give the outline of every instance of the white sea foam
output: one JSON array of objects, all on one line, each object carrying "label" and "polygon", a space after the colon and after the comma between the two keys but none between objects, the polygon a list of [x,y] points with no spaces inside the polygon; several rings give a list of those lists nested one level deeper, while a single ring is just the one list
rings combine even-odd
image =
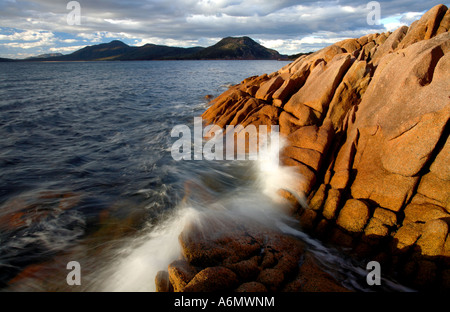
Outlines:
[{"label": "white sea foam", "polygon": [[[145,234],[131,242],[116,255],[115,260],[102,275],[100,288],[105,291],[155,291],[155,277],[158,271],[166,270],[170,263],[180,257],[181,251],[178,238],[182,230],[190,223],[195,223],[198,230],[205,235],[225,231],[230,227],[239,223],[244,224],[249,221],[258,223],[297,237],[307,244],[310,252],[314,254],[325,270],[339,278],[348,287],[363,291],[371,290],[364,284],[366,271],[336,250],[325,246],[319,241],[302,232],[298,227],[288,224],[297,224],[295,220],[284,213],[284,204],[277,192],[280,188],[290,191],[302,204],[306,205],[304,195],[295,192],[295,186],[301,178],[292,168],[281,166],[278,162],[278,154],[285,143],[281,140],[273,140],[279,144],[267,149],[265,157],[259,157],[254,164],[257,171],[255,182],[244,187],[240,187],[219,197],[202,201],[200,196],[187,204],[183,202],[169,218]],[[389,290],[400,291],[408,291],[409,289],[390,281],[383,279],[383,283]]]},{"label": "white sea foam", "polygon": [[[104,291],[155,291],[154,279],[158,271],[167,270],[167,266],[180,256],[181,252],[178,236],[187,224],[196,223],[198,229],[206,235],[222,230],[226,231],[230,226],[251,221],[273,228],[286,217],[281,208],[282,204],[273,199],[277,199],[276,190],[281,186],[288,190],[295,181],[292,170],[278,165],[278,155],[281,145],[267,148],[266,154],[254,162],[258,177],[255,182],[227,193],[212,200],[201,200],[202,196],[196,197],[187,204],[183,202],[170,217],[138,238],[126,244],[114,257],[115,259],[97,279],[101,283],[100,288]],[[196,192],[203,192],[199,187]],[[225,177],[230,175],[224,172]]]},{"label": "white sea foam", "polygon": [[[168,264],[179,257],[180,253],[180,247],[178,241],[178,236],[185,225],[197,217],[198,214],[196,210],[191,208],[184,208],[176,211],[171,218],[161,223],[149,232],[130,242],[128,246],[123,247],[117,255],[115,256],[116,260],[109,264],[108,268],[98,276],[98,281],[102,281],[100,287],[102,291],[125,292],[150,291],[155,291],[155,277],[158,271],[167,269]],[[93,287],[97,288],[98,284]]]}]

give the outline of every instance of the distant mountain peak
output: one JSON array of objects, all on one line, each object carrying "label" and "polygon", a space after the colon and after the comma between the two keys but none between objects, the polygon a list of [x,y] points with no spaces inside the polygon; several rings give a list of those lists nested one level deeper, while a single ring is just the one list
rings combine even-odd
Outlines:
[{"label": "distant mountain peak", "polygon": [[149,43],[139,47],[130,46],[119,40],[114,40],[108,43],[103,43],[95,45],[87,46],[68,55],[43,55],[33,58],[34,61],[90,61],[113,60],[168,60],[179,59],[183,60],[190,59],[219,59],[236,60],[277,59],[283,58],[277,51],[264,47],[249,37],[245,36],[241,37],[227,37],[222,39],[214,45],[206,48],[200,47],[185,48],[151,44]]},{"label": "distant mountain peak", "polygon": [[58,57],[64,55],[61,53],[48,53],[44,54],[41,54],[36,56],[28,57],[27,59],[44,58],[49,58]]},{"label": "distant mountain peak", "polygon": [[226,37],[220,40],[217,44],[229,43],[232,42],[242,44],[258,44],[256,41],[249,37],[245,36],[241,37]]},{"label": "distant mountain peak", "polygon": [[205,59],[279,59],[283,57],[276,51],[265,47],[258,43],[248,36],[241,37],[228,37],[224,38],[214,45],[205,49],[199,53],[200,58]]},{"label": "distant mountain peak", "polygon": [[123,42],[119,40],[114,40],[108,43],[107,44],[107,45],[122,46],[128,46],[126,47],[130,46],[128,45]]}]

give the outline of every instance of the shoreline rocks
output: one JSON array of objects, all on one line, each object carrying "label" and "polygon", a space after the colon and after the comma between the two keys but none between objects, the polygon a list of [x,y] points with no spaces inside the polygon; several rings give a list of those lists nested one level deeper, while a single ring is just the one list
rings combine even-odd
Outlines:
[{"label": "shoreline rocks", "polygon": [[[179,236],[179,240],[182,247],[182,257],[172,262],[168,267],[168,271],[159,271],[155,279],[157,291],[172,292],[209,292],[220,291],[253,292],[299,291],[303,289],[318,291],[349,291],[342,286],[330,275],[317,266],[312,255],[305,251],[305,244],[295,238],[255,223],[245,222],[245,225],[215,216],[211,216],[202,221],[208,223],[223,222],[228,226],[228,230],[204,231],[201,223],[193,222],[186,227]],[[307,278],[300,274],[302,270],[310,273]],[[313,278],[313,274],[319,274],[320,278]],[[309,258],[307,262],[303,261],[305,257]]]},{"label": "shoreline rocks", "polygon": [[[280,154],[283,165],[294,167],[304,179],[298,180],[297,195],[285,190],[280,191],[291,205],[291,211],[305,232],[347,249],[354,258],[379,261],[387,274],[416,289],[450,289],[450,239],[447,231],[450,221],[449,123],[450,115],[449,71],[450,67],[450,10],[444,5],[437,5],[409,27],[404,26],[391,33],[374,34],[342,41],[309,55],[304,55],[276,72],[246,79],[211,101],[211,106],[201,115],[207,123],[220,125],[255,124],[280,125],[280,134],[287,139],[288,145]],[[296,279],[286,281],[284,271],[273,265],[265,266],[275,254],[261,258],[257,251],[263,246],[261,233],[253,233],[251,238],[245,234],[230,233],[230,243],[213,241],[214,249],[202,240],[181,238],[186,263],[217,268],[202,275],[209,276],[226,268],[235,273],[240,284],[230,283],[228,288],[238,290],[266,289],[272,291],[296,289],[312,290],[317,288],[294,287]],[[243,263],[237,264],[234,260],[236,245],[244,253],[236,257]],[[295,200],[303,195],[309,199],[307,207]],[[241,267],[253,278],[245,280],[237,267]],[[270,233],[270,239],[283,241],[279,234]],[[311,277],[306,271],[298,279],[304,281]],[[283,254],[284,247],[281,243],[277,254]],[[182,233],[192,238],[191,230]],[[297,254],[288,261],[298,261]]]}]

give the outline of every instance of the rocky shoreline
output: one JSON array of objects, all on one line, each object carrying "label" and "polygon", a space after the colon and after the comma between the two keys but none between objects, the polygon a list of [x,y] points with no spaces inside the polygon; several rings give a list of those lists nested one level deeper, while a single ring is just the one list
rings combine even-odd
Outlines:
[{"label": "rocky shoreline", "polygon": [[[308,206],[301,205],[293,194],[285,190],[279,190],[289,204],[291,214],[298,219],[303,231],[326,242],[345,247],[354,259],[367,259],[379,261],[385,273],[418,290],[450,290],[450,240],[448,233],[450,218],[450,143],[448,139],[450,110],[450,10],[444,5],[437,5],[409,27],[404,26],[391,33],[374,34],[342,41],[312,54],[302,56],[273,74],[247,78],[211,101],[211,107],[201,116],[209,123],[223,127],[227,125],[279,125],[281,134],[289,142],[282,152],[282,164],[294,167],[303,178],[294,191],[307,196]],[[201,234],[195,226],[183,230],[180,239],[184,257],[169,265],[168,271],[158,273],[156,282],[158,291],[347,291],[316,264],[313,256],[304,251],[302,241],[250,224],[248,228],[229,228],[227,232],[210,237]]]},{"label": "rocky shoreline", "polygon": [[[179,241],[182,248],[182,257],[168,265],[168,271],[159,271],[155,279],[157,292],[202,292],[225,291],[247,292],[304,291],[326,291],[339,292],[348,290],[339,284],[337,280],[318,266],[313,255],[306,250],[305,244],[296,238],[286,235],[255,222],[243,224],[231,217],[211,215],[188,225],[179,236]],[[216,231],[204,231],[202,224],[213,225]]]}]

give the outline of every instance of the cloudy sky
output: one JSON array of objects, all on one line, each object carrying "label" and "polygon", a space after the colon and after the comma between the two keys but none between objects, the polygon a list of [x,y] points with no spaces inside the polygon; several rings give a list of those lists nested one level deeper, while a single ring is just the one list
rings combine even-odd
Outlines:
[{"label": "cloudy sky", "polygon": [[80,12],[80,21],[79,25],[73,23],[77,11],[64,0],[0,0],[0,57],[21,58],[46,53],[70,53],[84,46],[106,42],[118,39],[130,45],[139,46],[149,43],[187,47],[212,45],[224,37],[248,35],[268,48],[273,48],[285,54],[314,51],[345,38],[354,38],[370,33],[393,30],[402,25],[409,25],[434,5],[446,2],[429,0],[415,0],[377,1],[381,5],[379,25],[368,25],[367,16],[373,11],[368,6],[369,1],[344,0],[340,1],[258,0],[79,0]]}]

